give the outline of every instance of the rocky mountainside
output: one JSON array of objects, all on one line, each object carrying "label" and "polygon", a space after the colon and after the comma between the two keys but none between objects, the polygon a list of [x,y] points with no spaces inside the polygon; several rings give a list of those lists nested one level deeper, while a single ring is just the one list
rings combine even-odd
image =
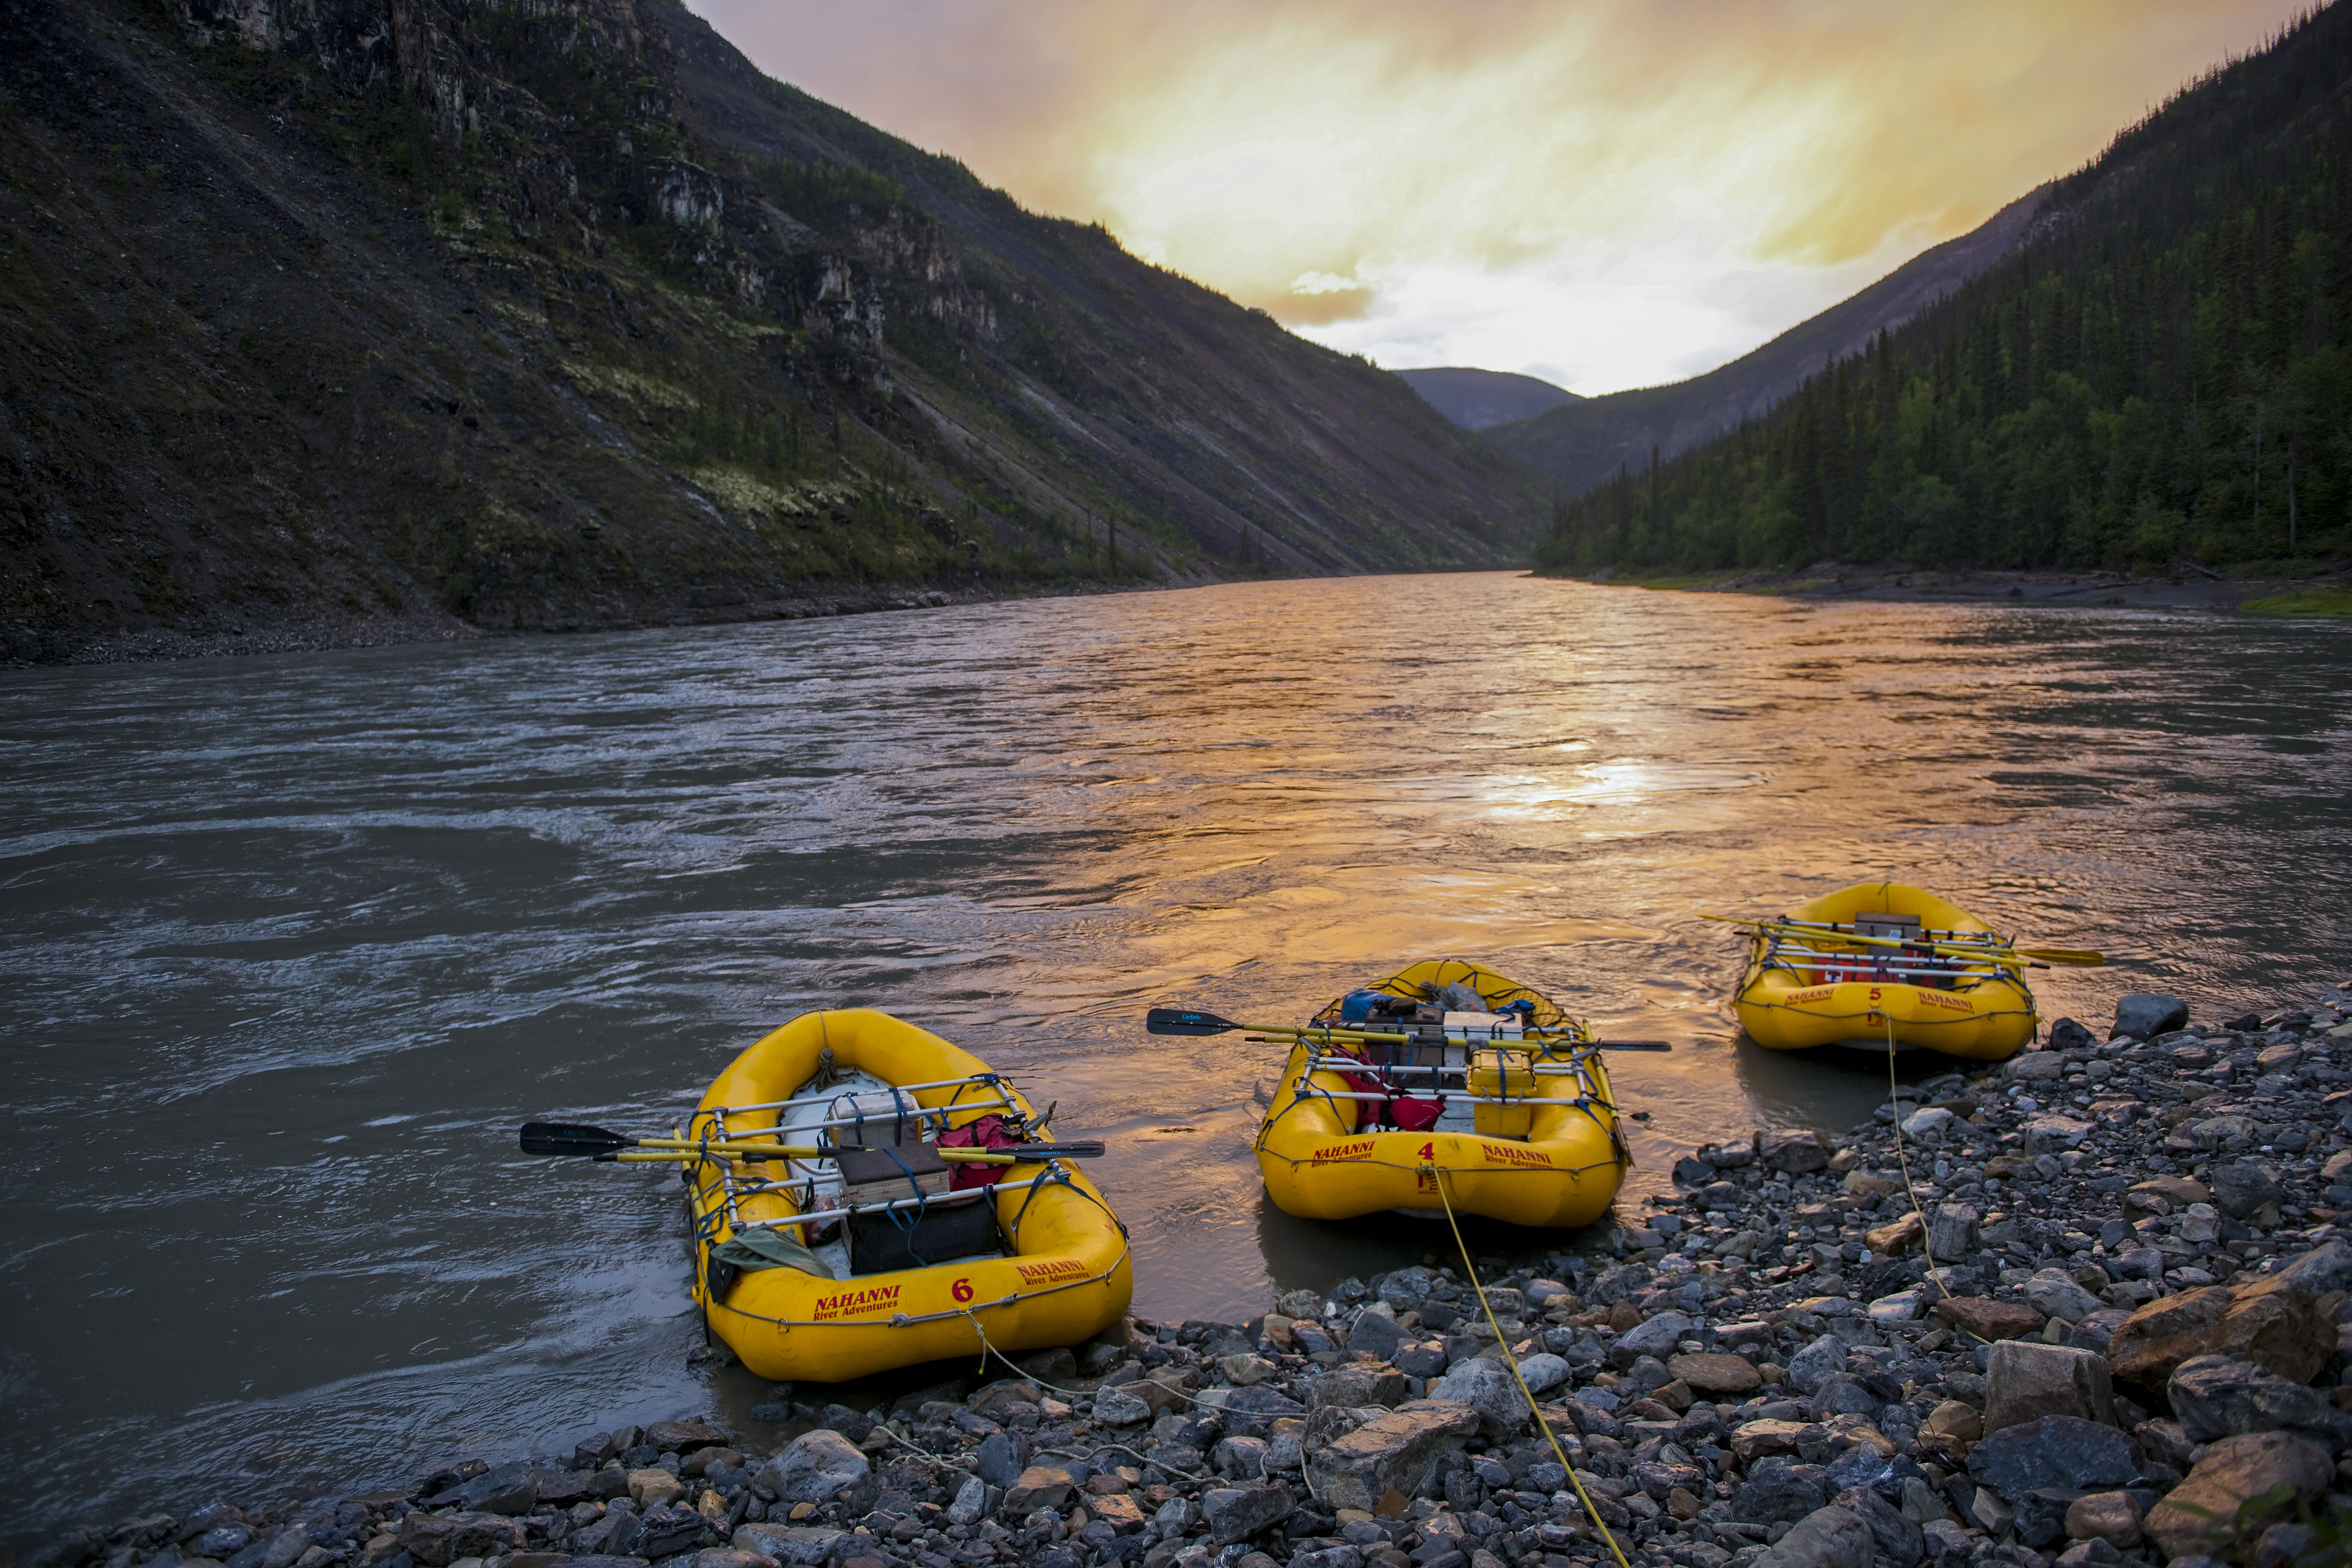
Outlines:
[{"label": "rocky mountainside", "polygon": [[1447,422],[1390,374],[1292,337],[1269,319],[1126,254],[1105,231],[1028,214],[950,159],[926,154],[762,75],[676,0],[555,0],[517,8],[419,0],[5,0],[0,32],[0,644],[15,661],[758,616],[1084,584],[1501,565],[1525,560],[1545,507],[1541,481]]},{"label": "rocky mountainside", "polygon": [[1768,411],[1819,371],[1867,346],[1880,332],[1900,326],[2011,253],[2027,237],[2050,191],[2045,185],[2008,205],[1975,231],[1932,248],[1860,292],[1720,368],[1686,381],[1580,400],[1481,433],[1494,444],[1554,479],[1569,495],[1582,495],[1622,469],[1639,473],[1655,458],[1667,459]]},{"label": "rocky mountainside", "polygon": [[1580,401],[1580,395],[1535,376],[1469,367],[1433,367],[1398,371],[1397,374],[1448,418],[1465,428],[1475,429],[1529,418],[1563,405]]}]

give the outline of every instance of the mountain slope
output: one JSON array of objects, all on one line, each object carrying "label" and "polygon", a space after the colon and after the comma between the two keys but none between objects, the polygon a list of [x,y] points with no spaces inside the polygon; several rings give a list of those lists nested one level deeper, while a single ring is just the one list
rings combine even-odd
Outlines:
[{"label": "mountain slope", "polygon": [[1642,470],[1655,454],[1668,458],[1764,412],[1823,367],[1863,348],[1882,331],[1898,326],[1998,261],[2023,239],[2046,195],[2046,186],[2008,205],[1974,231],[1933,247],[1860,292],[1716,370],[1686,381],[1583,399],[1519,422],[1483,430],[1486,439],[1548,476],[1570,496],[1584,493],[1621,469]]},{"label": "mountain slope", "polygon": [[1465,428],[1475,429],[1526,419],[1564,404],[1580,401],[1580,395],[1534,376],[1468,367],[1433,367],[1397,371],[1396,374],[1446,417]]},{"label": "mountain slope", "polygon": [[963,172],[763,77],[675,0],[560,0],[490,8],[448,0],[0,0],[0,649],[17,660],[395,638],[776,615],[1054,584],[1488,565],[1523,560],[1540,520],[1539,481],[1445,421],[1392,377],[1125,254],[1104,232],[1028,214]]},{"label": "mountain slope", "polygon": [[2020,567],[2124,567],[2137,563],[2309,561],[2352,547],[2352,6],[2317,10],[2263,51],[2214,72],[2120,135],[2102,157],[2053,187],[2023,245],[1906,326],[1811,378],[1768,416],[1650,471],[1629,473],[1568,506],[1538,559],[1556,571],[1625,563],[1683,569],[1837,559]]}]

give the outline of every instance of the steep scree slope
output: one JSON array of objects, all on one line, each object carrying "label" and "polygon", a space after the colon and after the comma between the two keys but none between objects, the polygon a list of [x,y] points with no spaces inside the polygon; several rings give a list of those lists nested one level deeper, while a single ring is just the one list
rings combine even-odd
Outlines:
[{"label": "steep scree slope", "polygon": [[525,8],[430,0],[0,0],[0,652],[17,661],[409,637],[780,615],[1057,584],[1501,565],[1525,560],[1545,506],[1539,479],[1446,423],[1393,376],[1288,335],[1269,319],[1125,254],[1103,231],[1028,214],[949,159],[925,154],[761,74],[675,0],[544,0]]}]

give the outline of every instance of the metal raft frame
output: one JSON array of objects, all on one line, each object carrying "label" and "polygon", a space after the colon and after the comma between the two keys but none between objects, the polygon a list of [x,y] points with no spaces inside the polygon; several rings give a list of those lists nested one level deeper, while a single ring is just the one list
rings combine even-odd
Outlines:
[{"label": "metal raft frame", "polygon": [[[827,1209],[814,1207],[819,1177],[838,1173],[834,1161],[786,1158],[782,1178],[737,1173],[737,1160],[714,1152],[689,1170],[714,1172],[696,1189],[697,1207],[716,1194],[718,1202],[707,1212],[722,1216],[730,1232],[824,1224],[856,1212],[893,1212],[972,1202],[1003,1192],[1029,1190],[1068,1180],[1067,1169],[1057,1160],[1048,1158],[1043,1173],[1016,1182],[1004,1181],[951,1193]],[[992,1113],[1002,1114],[1017,1132],[1027,1133],[1034,1122],[1001,1075],[992,1071],[952,1079],[885,1087],[894,1104],[888,1112],[829,1117],[814,1121],[789,1121],[795,1133],[886,1124],[923,1132],[931,1122],[943,1131],[957,1116],[970,1121]],[[699,1110],[679,1137],[693,1137],[702,1145],[739,1143],[755,1136],[782,1134],[794,1108],[828,1107],[858,1092],[833,1089],[778,1100]],[[759,1194],[783,1194],[800,1211],[789,1216],[746,1220],[740,1210],[741,1199]],[[912,1101],[915,1090],[954,1089],[947,1102],[928,1108]],[[772,1112],[773,1120],[755,1128],[730,1131],[728,1118]],[[984,1096],[965,1099],[967,1089],[984,1089]],[[698,1237],[707,1248],[717,1232]]]}]

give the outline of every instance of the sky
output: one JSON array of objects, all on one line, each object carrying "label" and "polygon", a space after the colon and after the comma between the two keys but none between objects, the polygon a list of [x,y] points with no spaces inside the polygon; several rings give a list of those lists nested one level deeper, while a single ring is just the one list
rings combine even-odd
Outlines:
[{"label": "sky", "polygon": [[1298,333],[1393,368],[1456,363],[1526,373],[1588,395],[1685,378],[1736,357],[2096,154],[2115,134],[2211,65],[2262,47],[2304,0],[688,0],[761,68],[926,149],[950,153],[1033,210],[1104,225],[1135,253],[1271,313]]}]

